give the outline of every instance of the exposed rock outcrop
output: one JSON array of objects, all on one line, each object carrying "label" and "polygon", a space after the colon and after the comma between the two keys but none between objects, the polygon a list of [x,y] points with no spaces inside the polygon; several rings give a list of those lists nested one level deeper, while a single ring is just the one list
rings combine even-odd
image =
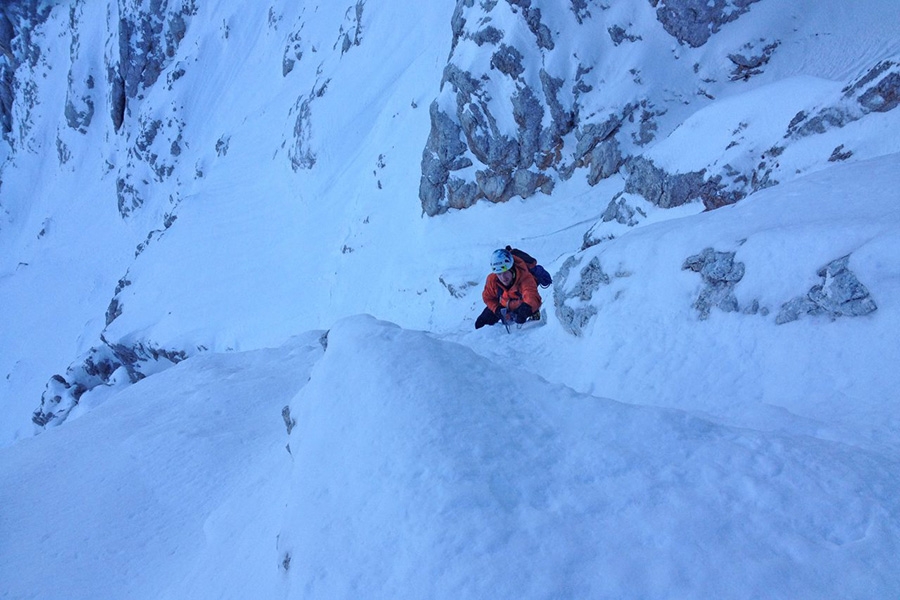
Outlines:
[{"label": "exposed rock outcrop", "polygon": [[137,0],[127,0],[121,2],[118,20],[118,60],[110,65],[108,75],[112,89],[116,90],[117,96],[113,98],[111,115],[117,130],[122,125],[130,103],[142,99],[144,91],[154,85],[161,74],[176,54],[181,41],[185,36],[190,18],[198,12],[194,0],[154,0],[148,3]]},{"label": "exposed rock outcrop", "polygon": [[704,45],[714,33],[718,32],[723,25],[735,20],[741,15],[749,10],[751,5],[760,0],[660,0],[656,2],[651,0],[651,4],[657,7],[657,18],[667,32],[681,42],[695,48]]},{"label": "exposed rock outcrop", "polygon": [[[642,156],[642,148],[660,136],[658,118],[669,111],[666,106],[656,106],[637,68],[621,73],[633,79],[634,88],[624,96],[609,97],[603,78],[593,72],[594,64],[575,64],[556,56],[554,36],[565,35],[575,56],[596,54],[597,41],[585,28],[604,26],[609,36],[602,44],[607,50],[644,41],[632,22],[604,21],[607,7],[572,1],[570,8],[575,17],[557,21],[574,30],[551,32],[535,3],[528,0],[495,0],[490,2],[458,1],[451,23],[453,35],[451,55],[444,72],[441,94],[431,107],[431,130],[422,154],[420,200],[426,215],[436,215],[452,208],[465,208],[480,200],[503,202],[515,196],[526,198],[538,192],[550,193],[556,181],[568,179],[581,168],[591,186],[626,170],[628,181],[627,191],[644,195],[659,207],[672,207],[699,198],[711,209],[738,201],[745,193],[724,192],[720,177],[701,167],[686,173],[668,173]],[[653,3],[659,23],[680,41],[696,47],[706,42],[721,26],[742,16],[756,0],[740,0],[736,2],[690,0]],[[773,41],[758,50],[751,43],[731,57],[740,79],[758,73],[779,44]]]},{"label": "exposed rock outcrop", "polygon": [[682,266],[683,270],[690,270],[700,274],[704,285],[693,305],[698,311],[700,320],[709,318],[711,309],[715,307],[725,312],[735,312],[739,310],[738,302],[734,292],[734,287],[743,277],[745,270],[744,263],[734,261],[735,252],[723,252],[717,251],[712,248],[706,248],[699,254],[687,258]]},{"label": "exposed rock outcrop", "polygon": [[609,285],[610,277],[604,270],[598,257],[594,257],[583,267],[578,272],[576,276],[572,271],[579,266],[583,259],[572,255],[565,261],[557,274],[553,277],[554,303],[556,315],[564,329],[575,336],[580,336],[593,317],[597,314],[597,308],[590,302],[595,292],[602,286]]},{"label": "exposed rock outcrop", "polygon": [[805,112],[798,113],[791,122],[784,137],[796,139],[824,133],[830,129],[843,127],[850,123],[858,120],[869,113],[882,113],[895,109],[900,103],[900,60],[885,60],[879,62],[858,79],[843,89],[843,95],[837,102],[821,109],[813,116]]},{"label": "exposed rock outcrop", "polygon": [[36,84],[26,79],[17,82],[16,73],[20,66],[27,65],[33,68],[37,65],[41,54],[41,47],[33,40],[33,34],[49,16],[52,8],[49,4],[38,0],[20,0],[22,1],[0,3],[0,131],[7,142],[14,142],[9,136],[14,130],[13,113],[13,106],[18,95],[23,102],[21,109],[25,113],[20,116],[20,126],[27,131],[30,127],[29,114],[36,101],[34,90]]},{"label": "exposed rock outcrop", "polygon": [[814,286],[803,296],[799,296],[785,303],[776,317],[776,324],[782,324],[797,320],[804,315],[820,315],[827,316],[833,320],[843,316],[864,316],[877,310],[877,306],[865,285],[861,283],[849,268],[850,254],[831,262],[817,271],[817,275],[822,278],[822,282]]},{"label": "exposed rock outcrop", "polygon": [[85,394],[97,388],[137,382],[148,374],[178,363],[189,356],[186,351],[160,348],[150,342],[142,341],[133,344],[111,343],[103,339],[103,345],[94,348],[67,369],[65,375],[55,374],[47,384],[39,406],[32,415],[32,421],[40,428],[52,427],[63,423]]}]

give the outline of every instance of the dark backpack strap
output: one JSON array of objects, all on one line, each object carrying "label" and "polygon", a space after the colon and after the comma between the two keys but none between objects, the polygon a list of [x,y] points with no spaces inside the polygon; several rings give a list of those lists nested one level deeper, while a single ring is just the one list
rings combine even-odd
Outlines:
[{"label": "dark backpack strap", "polygon": [[510,246],[506,246],[506,250],[510,252],[515,256],[521,259],[530,267],[534,266],[537,262],[536,259],[531,256],[527,253],[521,250]]}]

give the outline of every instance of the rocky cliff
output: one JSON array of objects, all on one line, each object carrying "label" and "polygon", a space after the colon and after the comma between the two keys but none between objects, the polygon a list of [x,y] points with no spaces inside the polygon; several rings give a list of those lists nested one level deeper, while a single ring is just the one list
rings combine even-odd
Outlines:
[{"label": "rocky cliff", "polygon": [[[574,176],[586,178],[591,185],[614,175],[621,175],[623,192],[636,195],[664,209],[699,200],[708,210],[731,204],[760,189],[790,179],[817,160],[845,160],[853,149],[838,144],[826,148],[829,155],[786,166],[784,157],[798,141],[825,134],[871,114],[895,109],[900,88],[900,56],[872,56],[856,71],[846,73],[840,87],[821,97],[784,99],[781,94],[766,95],[758,89],[800,69],[803,57],[783,48],[823,35],[813,15],[779,2],[677,0],[622,3],[608,3],[573,0],[564,4],[534,0],[459,0],[452,20],[453,49],[443,73],[441,94],[430,106],[432,128],[423,153],[419,196],[425,213],[433,215],[481,201],[502,202],[516,196],[526,199],[536,193],[551,194],[556,183]],[[760,135],[748,136],[746,129],[759,126],[744,115],[731,113],[730,131],[711,140],[670,139],[691,113],[728,117],[727,99],[753,92],[760,94],[757,102],[793,111],[787,119]],[[722,144],[708,159],[676,164],[653,155],[671,153],[665,146],[700,143]],[[867,56],[866,40],[860,39],[848,51]],[[728,35],[719,38],[720,32],[731,25]]]}]

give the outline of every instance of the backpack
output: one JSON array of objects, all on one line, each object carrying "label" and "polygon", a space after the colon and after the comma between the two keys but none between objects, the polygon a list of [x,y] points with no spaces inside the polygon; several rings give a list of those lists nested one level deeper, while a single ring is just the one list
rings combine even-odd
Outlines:
[{"label": "backpack", "polygon": [[537,263],[537,260],[527,253],[519,249],[512,248],[511,246],[506,246],[506,250],[524,261],[529,271],[534,277],[536,281],[541,288],[548,288],[552,283],[552,277],[546,269]]}]

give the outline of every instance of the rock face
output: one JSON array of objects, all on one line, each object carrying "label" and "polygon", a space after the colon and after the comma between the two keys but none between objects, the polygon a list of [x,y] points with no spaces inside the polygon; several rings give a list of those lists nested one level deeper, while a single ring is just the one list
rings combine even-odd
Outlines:
[{"label": "rock face", "polygon": [[869,314],[877,310],[877,305],[871,297],[868,290],[848,267],[850,254],[831,262],[817,271],[817,275],[823,278],[822,283],[814,286],[803,296],[799,296],[785,303],[776,318],[778,325],[797,320],[804,315],[823,315],[833,319],[844,316],[861,316]]},{"label": "rock face", "polygon": [[[78,0],[62,3],[27,0],[0,3],[0,132],[13,153],[41,148],[33,110],[42,99],[40,86],[50,79],[50,58],[43,56],[42,40],[68,37],[69,42],[51,62],[64,67],[65,100],[59,107],[56,151],[61,167],[73,157],[69,146],[91,130],[101,130],[116,148],[107,164],[114,173],[115,193],[121,218],[132,220],[139,213],[153,185],[177,177],[184,143],[182,133],[185,127],[176,104],[164,112],[146,104],[146,95],[161,86],[170,86],[186,72],[175,61],[197,7],[194,0],[123,0],[109,5]],[[188,354],[182,350],[161,347],[148,340],[107,340],[101,338],[95,347],[75,360],[65,373],[51,376],[32,421],[42,427],[61,423],[89,390],[122,380],[133,381],[142,378],[151,364],[178,362]],[[171,212],[181,199],[174,195],[164,199],[139,223],[150,231],[135,253],[138,254],[176,220]],[[121,280],[107,314],[107,325],[122,313],[123,307],[118,295],[129,282],[127,276]],[[82,47],[82,36],[102,36],[108,53],[100,56]],[[65,27],[62,35],[54,28]]]},{"label": "rock face", "polygon": [[178,46],[185,35],[190,18],[198,11],[193,0],[149,0],[151,1],[131,0],[120,3],[120,11],[118,21],[118,60],[109,66],[109,76],[112,89],[116,90],[117,96],[112,99],[111,117],[117,129],[122,125],[130,101],[141,99],[143,91],[153,86],[177,52]]},{"label": "rock face", "polygon": [[33,83],[23,80],[17,80],[16,71],[23,65],[35,66],[41,57],[41,48],[33,39],[33,31],[42,24],[50,14],[51,6],[38,0],[23,0],[15,2],[3,2],[0,6],[0,130],[5,141],[15,146],[18,142],[9,136],[14,130],[13,113],[13,105],[19,96],[24,102],[23,109],[27,114],[33,106],[34,98]]},{"label": "rock face", "polygon": [[[601,254],[592,244],[585,247],[580,253],[567,258],[554,278],[554,304],[557,316],[563,328],[574,336],[581,336],[594,318],[600,314],[601,307],[618,299],[622,292],[621,283],[633,273],[618,270],[610,276],[601,265]],[[782,325],[807,316],[823,316],[833,320],[842,317],[858,317],[870,314],[877,310],[877,305],[866,287],[849,268],[850,254],[832,261],[817,271],[823,282],[814,286],[806,293],[783,303],[774,319],[774,325]],[[699,274],[702,282],[691,305],[701,321],[708,319],[716,308],[723,313],[736,313],[739,318],[768,318],[772,311],[757,300],[739,302],[736,292],[748,269],[743,262],[736,260],[736,251],[722,251],[708,246],[702,251],[685,259],[681,269]]]},{"label": "rock face", "polygon": [[[554,36],[567,37],[567,53],[588,55],[597,42],[589,29],[603,23],[606,6],[594,7],[584,2],[571,2],[571,15],[555,15],[552,28],[544,21],[550,10],[541,11],[541,2],[505,0],[490,2],[459,0],[452,19],[453,51],[444,72],[441,95],[431,105],[431,131],[422,154],[419,196],[424,213],[435,216],[451,208],[465,208],[480,200],[503,202],[515,196],[526,198],[540,191],[549,195],[557,181],[571,177],[577,169],[585,169],[588,182],[592,186],[626,168],[628,192],[639,193],[658,206],[670,208],[701,197],[711,207],[732,203],[740,196],[719,191],[718,179],[708,177],[705,169],[672,175],[640,155],[640,149],[657,137],[657,117],[668,111],[655,107],[637,69],[629,70],[637,86],[629,96],[610,98],[604,84],[592,74],[595,65],[560,61]],[[740,17],[755,0],[730,3],[722,1],[663,2],[656,6],[656,18],[681,43],[699,47],[724,24]],[[617,21],[607,24],[609,48],[642,42],[643,37]],[[774,43],[760,61],[735,55],[743,70],[756,72],[776,48]]]},{"label": "rock face", "polygon": [[804,111],[797,114],[789,125],[785,138],[797,139],[825,133],[830,129],[843,127],[871,113],[882,113],[895,109],[900,103],[900,59],[880,61],[862,76],[844,88],[842,96],[830,105],[819,110],[814,116]]},{"label": "rock face", "polygon": [[[869,114],[893,110],[900,103],[898,58],[880,59],[830,102],[810,102],[786,127],[748,144],[742,133],[752,125],[735,116],[733,137],[723,143],[720,154],[673,167],[653,153],[683,122],[683,116],[715,104],[716,98],[738,95],[746,91],[746,81],[762,76],[785,46],[785,39],[750,36],[726,49],[715,48],[720,60],[688,65],[680,57],[681,47],[702,48],[726,25],[738,19],[769,18],[753,7],[762,0],[653,0],[629,5],[630,21],[609,4],[571,0],[568,11],[551,10],[551,3],[537,0],[458,0],[452,20],[452,51],[443,74],[441,92],[431,105],[431,130],[422,153],[419,198],[425,215],[465,208],[478,201],[503,202],[511,198],[551,193],[558,182],[583,175],[591,186],[619,174],[625,179],[624,192],[638,194],[663,209],[699,200],[708,211],[732,204],[755,192],[795,176],[807,165],[782,165],[782,156],[794,142],[842,127]],[[657,60],[652,78],[641,73],[644,63],[632,62],[636,46]],[[838,156],[853,156],[849,147]],[[671,161],[672,150],[660,153]]]},{"label": "rock face", "polygon": [[[422,155],[420,197],[424,212],[431,216],[452,208],[465,208],[482,199],[501,203],[515,196],[526,198],[537,192],[550,193],[553,188],[553,176],[546,171],[559,164],[564,137],[575,129],[575,117],[570,99],[561,97],[564,80],[543,68],[529,68],[539,56],[553,51],[555,44],[550,28],[544,21],[542,11],[531,2],[475,3],[471,0],[460,0],[452,19],[453,49],[463,45],[476,47],[483,63],[476,68],[450,61],[444,71],[441,97],[433,102],[430,110],[432,127]],[[515,15],[514,31],[497,29],[486,17],[495,12]],[[497,97],[496,86],[513,90],[506,98]],[[512,44],[513,39],[527,40],[519,47]]]},{"label": "rock face", "polygon": [[650,2],[657,6],[657,16],[666,31],[681,42],[695,48],[704,45],[714,33],[718,32],[723,25],[734,20],[749,10],[750,6],[760,0],[660,0],[656,2]]},{"label": "rock face", "polygon": [[566,260],[560,270],[554,277],[554,303],[556,314],[565,330],[576,336],[581,336],[586,327],[597,313],[597,308],[590,302],[595,292],[599,290],[601,286],[610,285],[610,276],[604,271],[599,259],[595,256],[583,267],[576,274],[573,270],[581,264],[582,259],[574,256]]},{"label": "rock face", "polygon": [[689,270],[699,273],[703,279],[704,285],[693,305],[698,310],[700,319],[708,319],[711,308],[716,307],[725,312],[734,312],[739,309],[737,299],[734,293],[734,287],[743,278],[745,269],[744,264],[734,260],[735,252],[719,252],[707,247],[702,253],[690,257],[684,262],[682,269]]},{"label": "rock face", "polygon": [[161,349],[146,342],[138,342],[134,344],[111,343],[104,339],[104,345],[92,348],[84,357],[69,367],[64,376],[57,374],[51,377],[41,398],[40,404],[31,417],[34,424],[42,428],[57,426],[66,420],[70,413],[79,403],[84,394],[99,387],[136,382],[145,377],[148,371],[160,370],[162,365],[176,364],[189,356],[185,351]]},{"label": "rock face", "polygon": [[[114,129],[129,141],[127,162],[119,170],[117,181],[118,208],[121,215],[126,218],[143,205],[149,190],[149,182],[159,182],[172,177],[177,167],[183,143],[182,134],[186,125],[176,112],[167,118],[141,113],[140,106],[145,94],[156,84],[161,74],[169,68],[185,35],[191,18],[198,12],[193,0],[133,0],[120,3],[117,32],[118,56],[107,65],[107,78],[110,91],[110,116]],[[173,198],[173,208],[180,200]]]},{"label": "rock face", "polygon": [[[567,56],[592,55],[598,44],[594,31],[601,26],[609,33],[600,46],[610,49],[642,43],[645,38],[628,23],[605,19],[606,7],[573,0],[569,13],[552,12],[552,27],[537,1],[498,0],[490,2],[459,0],[452,20],[452,54],[444,71],[441,94],[431,105],[431,131],[424,147],[421,164],[420,199],[424,213],[434,216],[452,208],[465,208],[480,200],[503,202],[515,196],[526,198],[538,192],[550,194],[556,181],[567,179],[582,168],[591,186],[627,168],[629,192],[641,193],[660,207],[676,206],[701,197],[710,208],[731,203],[740,197],[732,193],[719,193],[718,181],[702,168],[688,173],[668,173],[641,156],[641,149],[658,136],[657,118],[668,110],[654,105],[653,90],[646,87],[636,67],[623,73],[635,84],[624,96],[609,90],[604,81],[593,74],[594,64],[573,63]],[[642,10],[653,11],[662,28],[682,43],[696,47],[704,44],[722,25],[738,18],[757,0],[717,1],[684,0],[643,4]],[[758,73],[779,44],[773,42],[760,56],[735,54],[733,60],[743,76]],[[557,36],[566,39],[566,48],[558,50]]]}]

